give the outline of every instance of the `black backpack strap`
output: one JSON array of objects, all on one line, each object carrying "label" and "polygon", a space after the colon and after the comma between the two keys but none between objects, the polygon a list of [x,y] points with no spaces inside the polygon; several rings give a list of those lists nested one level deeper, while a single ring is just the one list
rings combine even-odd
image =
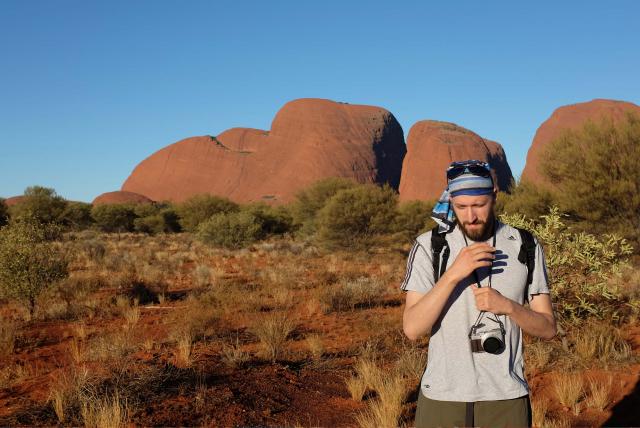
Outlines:
[{"label": "black backpack strap", "polygon": [[528,273],[527,274],[527,282],[525,292],[525,300],[528,300],[528,289],[533,280],[533,275],[535,267],[536,243],[532,234],[528,230],[517,228],[521,238],[522,243],[518,257],[519,261],[527,266]]},{"label": "black backpack strap", "polygon": [[[448,243],[446,239],[446,232],[439,233],[437,225],[432,229],[431,242],[433,261],[434,283],[438,281],[439,279],[445,272],[450,251]],[[442,252],[442,257],[440,256]]]}]

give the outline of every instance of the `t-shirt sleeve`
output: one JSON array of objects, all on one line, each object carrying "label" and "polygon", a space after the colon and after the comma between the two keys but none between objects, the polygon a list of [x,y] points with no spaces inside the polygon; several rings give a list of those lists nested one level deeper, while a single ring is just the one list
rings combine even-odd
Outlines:
[{"label": "t-shirt sleeve", "polygon": [[400,287],[402,291],[415,291],[421,293],[427,293],[434,285],[434,278],[431,252],[416,240],[408,256],[405,276]]},{"label": "t-shirt sleeve", "polygon": [[536,245],[535,264],[532,282],[529,287],[527,299],[530,301],[532,296],[538,294],[550,294],[548,276],[543,246],[535,238]]}]

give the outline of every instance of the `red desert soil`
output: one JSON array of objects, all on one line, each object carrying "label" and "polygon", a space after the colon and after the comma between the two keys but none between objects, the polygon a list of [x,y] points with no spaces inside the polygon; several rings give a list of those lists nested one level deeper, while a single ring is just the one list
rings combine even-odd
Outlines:
[{"label": "red desert soil", "polygon": [[[293,313],[298,324],[287,345],[287,356],[275,363],[253,358],[246,365],[233,369],[225,365],[220,357],[222,345],[228,337],[236,338],[251,355],[258,349],[257,339],[247,330],[252,314],[229,311],[218,320],[213,336],[197,343],[194,349],[196,363],[190,369],[174,365],[172,349],[163,345],[147,350],[141,349],[127,359],[128,363],[117,369],[118,375],[137,390],[138,401],[132,403],[131,423],[138,425],[180,426],[206,424],[213,426],[355,426],[355,417],[367,403],[352,400],[344,381],[355,363],[357,345],[375,336],[380,340],[389,341],[385,348],[393,351],[395,341],[401,332],[402,297],[395,283],[389,283],[386,294],[371,308],[326,314],[309,308],[306,290],[295,290]],[[3,359],[0,364],[17,363],[29,370],[26,379],[10,388],[0,390],[0,425],[57,425],[57,419],[47,400],[52,382],[72,361],[70,350],[74,322],[61,321],[45,322],[33,322],[21,334],[14,355]],[[640,363],[608,369],[614,378],[611,403],[603,412],[586,410],[573,424],[593,426],[609,422],[614,425],[631,425],[638,422],[637,410],[640,405]],[[189,290],[188,280],[176,281],[169,294],[175,296],[161,305],[142,306],[140,319],[136,325],[139,341],[150,338],[157,344],[167,337],[170,324],[165,320],[185,305],[184,297]],[[570,413],[558,405],[552,390],[556,371],[530,376],[529,381],[535,398],[549,398],[552,412]],[[115,315],[85,320],[87,339],[122,329],[123,317]],[[322,334],[326,354],[322,363],[315,365],[304,358],[304,337],[310,333]],[[246,280],[237,259],[231,255],[224,263],[225,278],[238,280],[239,284]],[[635,326],[625,333],[635,355],[640,354],[640,326]],[[409,425],[413,422],[416,396],[413,392],[403,410],[403,417]],[[106,369],[98,363],[86,363],[90,373],[101,374]],[[585,373],[597,378],[604,376],[604,370],[590,370]],[[269,263],[263,256],[251,260],[261,267]],[[104,295],[115,295],[117,289],[102,289]]]},{"label": "red desert soil", "polygon": [[277,112],[269,131],[244,128],[232,128],[216,136],[204,136],[188,138],[161,149],[141,162],[123,184],[122,190],[138,193],[157,201],[164,200],[179,202],[199,193],[209,193],[227,197],[237,202],[262,201],[273,203],[290,202],[297,191],[321,179],[329,177],[343,177],[352,178],[361,183],[389,183],[393,188],[398,189],[402,161],[406,151],[402,128],[390,112],[380,107],[340,103],[322,99],[297,99],[286,104]]},{"label": "red desert soil", "polygon": [[404,159],[399,193],[401,200],[434,200],[438,198],[446,186],[445,171],[450,162],[472,159],[482,160],[490,163],[496,175],[499,189],[504,190],[508,189],[512,179],[512,174],[503,149],[500,144],[483,138],[471,131],[452,123],[427,120],[418,122],[411,127],[407,140],[407,153]]},{"label": "red desert soil", "polygon": [[526,164],[522,174],[522,179],[538,184],[546,183],[539,169],[540,158],[546,145],[561,135],[563,131],[570,129],[575,130],[583,126],[587,120],[599,121],[604,117],[610,118],[616,121],[622,120],[627,112],[640,113],[640,106],[627,102],[604,99],[596,99],[592,101],[563,106],[555,110],[549,118],[537,130],[527,155]]}]

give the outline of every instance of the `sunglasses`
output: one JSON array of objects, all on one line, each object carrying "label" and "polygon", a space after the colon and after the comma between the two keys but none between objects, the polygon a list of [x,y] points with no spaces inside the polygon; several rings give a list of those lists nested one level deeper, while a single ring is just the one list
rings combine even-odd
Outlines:
[{"label": "sunglasses", "polygon": [[452,180],[464,174],[469,174],[478,176],[483,177],[490,177],[491,173],[489,164],[485,162],[475,161],[469,162],[455,162],[451,164],[447,170],[447,180]]}]

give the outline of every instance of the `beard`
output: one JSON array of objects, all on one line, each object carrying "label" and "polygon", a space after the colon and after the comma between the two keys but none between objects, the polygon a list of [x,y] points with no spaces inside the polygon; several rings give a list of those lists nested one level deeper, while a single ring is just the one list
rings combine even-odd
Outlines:
[{"label": "beard", "polygon": [[[474,241],[478,242],[485,241],[491,237],[494,231],[495,218],[492,213],[486,222],[478,219],[472,223],[467,222],[463,223],[456,219],[458,225],[466,237]],[[470,225],[481,226],[471,229],[469,227]]]}]

